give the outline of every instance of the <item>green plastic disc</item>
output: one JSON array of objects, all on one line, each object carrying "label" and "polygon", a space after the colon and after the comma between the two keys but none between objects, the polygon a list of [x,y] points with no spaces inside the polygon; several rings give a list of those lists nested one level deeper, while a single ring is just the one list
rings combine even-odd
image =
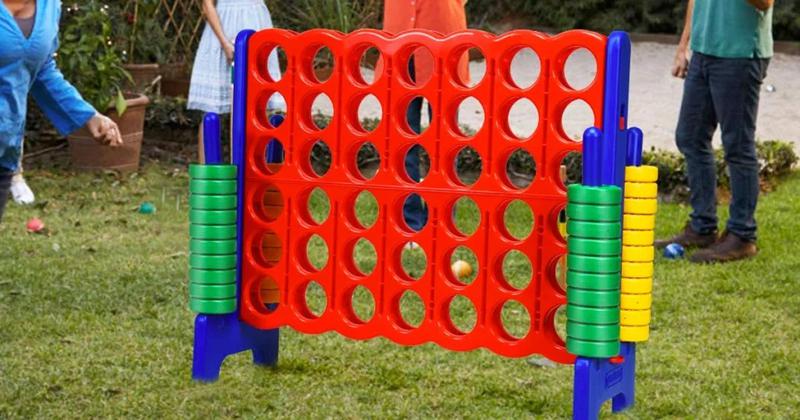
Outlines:
[{"label": "green plastic disc", "polygon": [[620,205],[599,205],[583,204],[569,203],[566,208],[567,218],[580,221],[603,222],[620,222],[622,215],[622,210]]},{"label": "green plastic disc", "polygon": [[193,269],[202,269],[219,270],[232,269],[236,268],[236,254],[222,255],[212,255],[190,254],[190,267]]},{"label": "green plastic disc", "polygon": [[622,202],[622,190],[616,186],[604,186],[600,187],[594,186],[586,186],[578,184],[573,184],[568,187],[568,203],[600,205],[620,205]]},{"label": "green plastic disc", "polygon": [[216,300],[204,299],[190,299],[190,309],[195,312],[203,314],[226,314],[235,312],[237,307],[237,302],[235,298],[231,299]]},{"label": "green plastic disc", "polygon": [[190,283],[203,284],[221,284],[236,283],[236,269],[218,270],[213,270],[191,269],[189,273],[189,277]]},{"label": "green plastic disc", "polygon": [[619,323],[620,317],[620,308],[594,308],[567,304],[567,319],[570,321],[588,324],[610,324]]},{"label": "green plastic disc", "polygon": [[568,337],[566,341],[568,353],[569,352],[576,355],[585,357],[602,358],[613,357],[618,355],[620,350],[620,341],[597,341],[581,340],[574,338]]},{"label": "green plastic disc", "polygon": [[588,239],[621,239],[621,224],[617,222],[589,222],[573,220],[567,220],[567,235]]},{"label": "green plastic disc", "polygon": [[232,210],[237,208],[237,197],[235,194],[221,195],[212,195],[190,194],[189,199],[189,205],[191,209],[210,210]]},{"label": "green plastic disc", "polygon": [[599,257],[568,254],[567,257],[567,266],[569,270],[588,273],[607,274],[619,273],[621,270],[621,257]]},{"label": "green plastic disc", "polygon": [[568,321],[566,326],[567,336],[568,337],[581,340],[598,341],[602,342],[613,341],[618,341],[620,334],[620,327],[618,324],[600,325],[586,324]]},{"label": "green plastic disc", "polygon": [[231,299],[236,299],[236,283],[214,285],[190,283],[189,290],[190,298],[195,299],[212,299],[216,300]]},{"label": "green plastic disc", "polygon": [[236,223],[237,219],[237,214],[236,210],[201,210],[191,209],[189,218],[190,223],[206,225],[231,225]]},{"label": "green plastic disc", "polygon": [[620,290],[611,290],[605,291],[581,289],[567,286],[567,302],[574,305],[590,307],[605,308],[618,308],[620,304]]},{"label": "green plastic disc", "polygon": [[596,256],[621,256],[621,240],[617,239],[589,239],[571,236],[568,239],[568,252],[574,254]]},{"label": "green plastic disc", "polygon": [[236,194],[237,190],[237,184],[236,180],[194,180],[190,180],[190,192],[193,194],[206,194],[213,195]]},{"label": "green plastic disc", "polygon": [[614,290],[619,291],[621,282],[619,273],[603,274],[578,272],[567,270],[566,281],[568,287],[572,287],[590,290]]},{"label": "green plastic disc", "polygon": [[189,167],[189,174],[192,179],[221,180],[235,179],[237,175],[237,167],[234,165],[207,165],[191,164]]},{"label": "green plastic disc", "polygon": [[193,239],[220,240],[229,239],[235,239],[237,236],[236,224],[226,225],[213,225],[191,224],[190,227],[190,237]]},{"label": "green plastic disc", "polygon": [[236,241],[232,239],[230,240],[212,240],[192,239],[190,242],[190,252],[198,254],[215,255],[231,254],[236,252]]}]

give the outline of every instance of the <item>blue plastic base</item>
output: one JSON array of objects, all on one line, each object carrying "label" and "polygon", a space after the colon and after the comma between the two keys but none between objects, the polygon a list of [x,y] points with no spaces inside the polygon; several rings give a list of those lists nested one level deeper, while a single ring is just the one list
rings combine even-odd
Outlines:
[{"label": "blue plastic base", "polygon": [[608,359],[599,359],[578,357],[575,364],[573,414],[573,420],[584,420],[597,419],[601,408],[605,401],[612,399],[612,412],[619,412],[632,406],[634,402],[636,353],[635,343],[628,343],[622,342],[620,355],[625,359],[622,363],[614,364]]},{"label": "blue plastic base", "polygon": [[223,315],[197,315],[195,322],[195,333],[192,375],[194,380],[211,382],[218,379],[222,363],[227,356],[252,349],[254,364],[272,366],[277,364],[279,348],[279,329],[261,330],[252,327],[240,321],[237,313]]}]

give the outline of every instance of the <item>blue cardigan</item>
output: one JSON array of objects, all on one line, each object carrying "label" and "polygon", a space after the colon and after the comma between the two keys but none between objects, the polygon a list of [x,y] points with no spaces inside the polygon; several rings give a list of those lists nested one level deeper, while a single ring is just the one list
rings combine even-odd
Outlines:
[{"label": "blue cardigan", "polygon": [[25,38],[13,17],[0,1],[0,170],[16,170],[20,157],[25,124],[28,95],[32,95],[38,105],[60,133],[66,135],[85,125],[96,112],[94,108],[83,99],[75,88],[67,82],[56,66],[54,55],[58,46],[58,30],[61,8],[61,0],[36,0],[36,9],[34,26],[30,38]]}]

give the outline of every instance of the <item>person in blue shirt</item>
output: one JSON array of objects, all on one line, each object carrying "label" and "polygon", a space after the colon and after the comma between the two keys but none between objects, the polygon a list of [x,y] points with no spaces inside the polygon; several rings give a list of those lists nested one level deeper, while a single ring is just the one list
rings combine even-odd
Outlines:
[{"label": "person in blue shirt", "polygon": [[[60,133],[65,135],[85,126],[97,141],[113,146],[122,145],[122,139],[117,126],[111,119],[99,113],[81,97],[77,90],[65,80],[54,59],[58,44],[58,31],[61,8],[61,0],[0,0],[0,221],[7,201],[11,179],[19,164],[25,123],[28,97],[31,96]],[[29,24],[25,21],[33,18],[33,22]]]},{"label": "person in blue shirt", "polygon": [[[704,248],[691,255],[690,261],[699,263],[724,262],[752,257],[757,254],[755,210],[759,193],[759,164],[756,153],[755,134],[761,85],[773,54],[772,23],[772,7],[775,0],[689,0],[685,24],[672,72],[674,76],[685,79],[682,103],[675,135],[677,146],[686,159],[692,213],[683,231],[670,238],[656,241],[657,248],[674,242],[684,246]],[[729,171],[731,192],[730,215],[722,236],[717,236],[716,166],[711,137],[718,126],[720,127],[724,157]],[[691,61],[687,59],[688,48],[692,51]]]}]

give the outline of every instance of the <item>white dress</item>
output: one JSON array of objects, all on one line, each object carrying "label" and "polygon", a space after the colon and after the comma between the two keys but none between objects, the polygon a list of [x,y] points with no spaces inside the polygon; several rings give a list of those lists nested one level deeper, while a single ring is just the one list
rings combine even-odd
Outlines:
[{"label": "white dress", "polygon": [[[232,105],[232,90],[231,86],[232,76],[231,68],[220,43],[210,26],[206,23],[196,54],[192,72],[187,108],[190,109],[223,114],[230,113]],[[263,0],[216,0],[216,7],[225,37],[234,43],[237,35],[240,31],[249,29],[256,30],[272,28],[271,16]],[[268,61],[268,69],[272,77],[276,80],[280,79],[280,72],[277,55],[274,50]],[[280,108],[285,104],[269,103],[270,108]]]}]

